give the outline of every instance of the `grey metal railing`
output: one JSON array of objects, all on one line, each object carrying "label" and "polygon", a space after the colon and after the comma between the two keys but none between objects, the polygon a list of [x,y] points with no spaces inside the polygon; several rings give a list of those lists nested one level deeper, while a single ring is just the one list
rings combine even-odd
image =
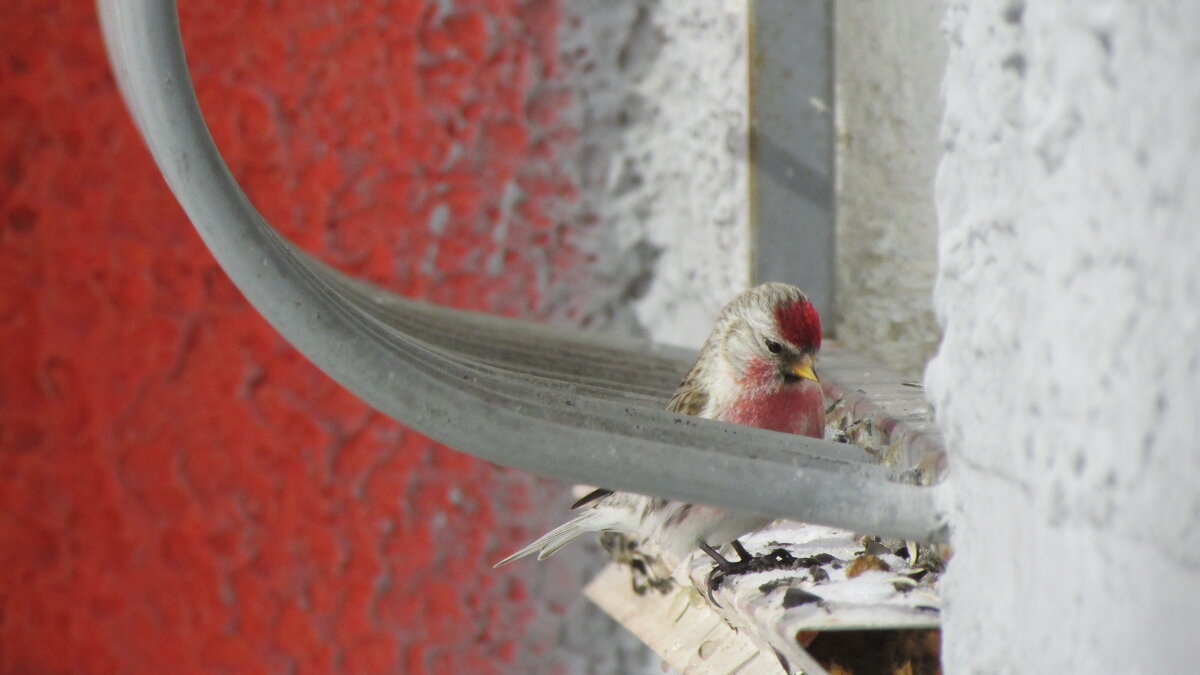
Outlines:
[{"label": "grey metal railing", "polygon": [[126,103],[169,186],[217,260],[245,296],[272,325],[318,367],[380,411],[449,446],[498,463],[557,478],[917,540],[944,540],[947,528],[934,489],[901,483],[899,471],[847,457],[846,445],[665,413],[665,401],[689,361],[687,353],[488,316],[442,308],[402,298],[349,278],[300,251],[275,232],[254,209],[224,164],[204,124],[186,67],[174,2],[163,0],[99,0],[105,42]]}]

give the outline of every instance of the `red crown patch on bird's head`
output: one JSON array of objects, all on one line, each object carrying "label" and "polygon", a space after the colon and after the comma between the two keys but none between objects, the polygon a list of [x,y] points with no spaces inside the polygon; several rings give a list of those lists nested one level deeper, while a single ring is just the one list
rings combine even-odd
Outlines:
[{"label": "red crown patch on bird's head", "polygon": [[820,319],[815,307],[806,299],[800,298],[778,306],[775,311],[775,317],[781,337],[802,349],[819,349],[822,335]]}]

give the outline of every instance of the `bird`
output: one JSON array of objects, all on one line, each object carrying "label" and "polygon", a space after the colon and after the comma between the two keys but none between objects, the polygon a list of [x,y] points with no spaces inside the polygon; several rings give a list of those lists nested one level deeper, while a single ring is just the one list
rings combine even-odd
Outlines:
[{"label": "bird", "polygon": [[[721,311],[696,360],[684,376],[666,410],[733,423],[820,438],[825,432],[824,396],[814,368],[822,337],[819,313],[799,287],[771,281],[748,289],[731,300]],[[731,570],[734,565],[718,552],[723,545],[731,545],[745,564],[751,557],[737,538],[766,527],[773,520],[759,515],[599,488],[580,499],[571,508],[575,510],[589,507],[577,516],[495,564],[496,568],[536,552],[541,561],[587,532],[620,533],[649,543],[671,561],[682,561],[698,549],[710,556],[721,570]]]}]

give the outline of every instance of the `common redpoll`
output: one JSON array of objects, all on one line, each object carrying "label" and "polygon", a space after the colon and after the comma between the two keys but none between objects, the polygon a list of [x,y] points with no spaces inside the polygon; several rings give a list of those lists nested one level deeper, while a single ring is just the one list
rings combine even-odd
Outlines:
[{"label": "common redpoll", "polygon": [[[784,283],[767,283],[743,292],[723,308],[697,359],[683,379],[668,406],[669,411],[813,437],[823,437],[825,423],[822,391],[813,367],[821,339],[820,319],[814,307],[798,288]],[[497,567],[535,552],[543,560],[586,532],[616,532],[647,540],[675,564],[700,547],[719,563],[729,564],[717,552],[718,547],[731,542],[743,560],[748,557],[736,538],[765,527],[772,519],[754,514],[600,489],[579,500],[572,509],[589,504],[593,507],[496,564]]]}]

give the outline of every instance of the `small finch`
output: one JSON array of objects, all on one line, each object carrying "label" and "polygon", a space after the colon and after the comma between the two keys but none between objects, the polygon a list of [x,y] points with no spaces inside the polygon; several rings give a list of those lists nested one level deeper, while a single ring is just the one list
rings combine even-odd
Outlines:
[{"label": "small finch", "polygon": [[[813,367],[821,339],[820,319],[814,307],[798,288],[784,283],[767,283],[743,292],[723,308],[697,359],[683,379],[668,406],[669,411],[813,437],[823,437],[825,423],[822,391]],[[676,564],[699,547],[720,565],[730,565],[716,550],[731,542],[744,562],[748,556],[736,538],[765,527],[772,520],[759,515],[599,489],[576,502],[572,509],[591,504],[591,508],[496,564],[500,566],[535,552],[543,560],[586,532],[615,532],[646,540]]]}]

